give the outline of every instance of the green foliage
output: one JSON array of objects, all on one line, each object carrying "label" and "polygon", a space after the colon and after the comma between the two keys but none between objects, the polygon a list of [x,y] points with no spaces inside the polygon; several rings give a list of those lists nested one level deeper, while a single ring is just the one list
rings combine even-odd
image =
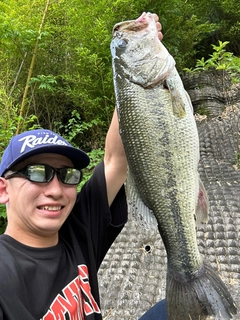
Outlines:
[{"label": "green foliage", "polygon": [[6,211],[5,205],[1,204],[0,205],[0,234],[2,234],[5,230],[7,224]]},{"label": "green foliage", "polygon": [[[56,121],[66,127],[73,110],[77,111],[81,117],[81,121],[89,125],[83,140],[81,135],[76,135],[74,142],[81,147],[90,152],[93,148],[103,147],[104,139],[111,117],[114,106],[114,100],[110,49],[111,33],[113,25],[122,20],[132,19],[138,16],[144,11],[156,12],[160,17],[163,27],[164,43],[174,57],[177,63],[177,67],[180,72],[186,67],[190,68],[195,66],[196,57],[207,57],[211,48],[209,41],[212,40],[212,45],[217,45],[220,36],[224,41],[229,40],[232,47],[238,54],[240,24],[238,20],[239,14],[239,8],[237,0],[223,1],[218,0],[208,1],[163,0],[158,2],[152,0],[120,1],[101,0],[97,2],[86,0],[61,0],[52,2],[47,13],[47,18],[39,37],[38,31],[46,1],[40,0],[29,2],[22,0],[5,0],[0,3],[1,16],[0,21],[0,77],[5,80],[4,87],[7,97],[11,97],[15,109],[21,105],[22,94],[26,84],[26,75],[28,74],[34,46],[38,38],[38,50],[31,80],[27,104],[27,111],[24,118],[30,114],[35,114],[41,127],[54,129]],[[97,119],[98,124],[91,126],[92,119]]]},{"label": "green foliage", "polygon": [[240,153],[236,151],[234,154],[234,159],[235,159],[234,163],[236,166],[238,170],[240,167]]},{"label": "green foliage", "polygon": [[158,5],[157,13],[159,14],[163,29],[164,39],[163,37],[163,42],[175,59],[178,71],[181,72],[184,67],[195,65],[197,51],[196,47],[206,35],[212,33],[216,28],[216,24],[204,18],[203,12],[204,8],[200,6],[199,2],[193,1],[171,1],[163,0]]},{"label": "green foliage", "polygon": [[[9,142],[13,135],[15,135],[18,122],[20,118],[18,114],[18,107],[19,106],[15,105],[13,98],[9,97],[5,89],[4,84],[0,80],[0,106],[1,110],[0,125],[0,158],[3,151],[7,146]],[[38,127],[37,118],[35,115],[30,115],[23,119],[23,130],[25,130]]]},{"label": "green foliage", "polygon": [[89,159],[90,157],[90,162],[89,166],[85,169],[83,171],[83,179],[79,187],[79,191],[80,190],[84,183],[88,181],[92,174],[94,169],[98,163],[99,164],[103,159],[104,155],[104,150],[102,149],[95,149],[88,153]]},{"label": "green foliage", "polygon": [[54,126],[55,126],[54,131],[55,131],[59,133],[67,140],[76,147],[80,146],[76,145],[74,141],[78,135],[83,135],[84,132],[88,130],[94,126],[98,125],[100,121],[97,119],[93,119],[93,120],[89,122],[85,122],[81,120],[81,117],[77,110],[73,110],[71,114],[71,118],[68,119],[68,123],[64,125],[60,122],[55,121]]},{"label": "green foliage", "polygon": [[[73,110],[71,116],[71,117],[68,121],[67,125],[64,125],[64,126],[60,123],[55,123],[56,128],[55,131],[61,133],[62,136],[74,146],[78,148],[79,146],[74,143],[74,140],[76,140],[76,136],[80,135],[81,136],[93,126],[97,126],[99,122],[98,120],[94,119],[89,123],[82,122],[81,119],[80,114],[75,110]],[[90,163],[88,167],[82,171],[84,172],[83,176],[83,179],[79,187],[79,191],[82,186],[91,176],[95,167],[99,162],[103,160],[104,153],[104,149],[98,148],[99,149],[94,149],[89,152],[88,155],[90,159]]]},{"label": "green foliage", "polygon": [[[18,121],[19,121],[20,117],[16,115],[15,116],[14,118],[10,119],[6,119],[6,118],[5,114],[4,116],[0,118],[0,158],[1,160],[1,155],[7,146],[11,138],[15,135]],[[37,118],[33,115],[30,115],[29,117],[25,119],[21,119],[23,122],[23,131],[38,128],[39,126],[36,122]],[[14,116],[13,114],[12,117]]]},{"label": "green foliage", "polygon": [[42,89],[47,90],[53,92],[54,90],[54,86],[52,85],[57,84],[56,76],[55,78],[53,75],[46,75],[48,76],[43,75],[39,75],[36,77],[32,77],[29,82],[29,85],[36,84],[38,85],[38,89]]},{"label": "green foliage", "polygon": [[240,78],[236,75],[240,74],[240,58],[236,57],[230,52],[226,52],[225,48],[229,42],[227,41],[223,42],[219,41],[219,46],[213,45],[212,46],[214,50],[213,54],[211,54],[209,59],[205,60],[204,57],[202,59],[198,59],[195,68],[186,68],[184,69],[185,71],[194,73],[195,72],[200,72],[208,70],[212,68],[213,68],[217,70],[224,70],[229,72],[235,82],[240,80]]}]

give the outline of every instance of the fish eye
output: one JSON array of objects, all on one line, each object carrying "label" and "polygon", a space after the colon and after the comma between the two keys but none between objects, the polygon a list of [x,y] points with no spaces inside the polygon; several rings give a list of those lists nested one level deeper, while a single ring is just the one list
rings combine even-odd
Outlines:
[{"label": "fish eye", "polygon": [[127,41],[124,39],[120,39],[117,43],[118,47],[124,49],[127,45]]}]

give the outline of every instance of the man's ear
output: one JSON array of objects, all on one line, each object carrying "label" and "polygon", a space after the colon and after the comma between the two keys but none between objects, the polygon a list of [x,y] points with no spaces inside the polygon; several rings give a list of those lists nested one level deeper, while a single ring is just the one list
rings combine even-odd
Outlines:
[{"label": "man's ear", "polygon": [[9,196],[7,188],[7,180],[1,177],[0,178],[0,203],[2,204],[6,204],[9,200]]}]

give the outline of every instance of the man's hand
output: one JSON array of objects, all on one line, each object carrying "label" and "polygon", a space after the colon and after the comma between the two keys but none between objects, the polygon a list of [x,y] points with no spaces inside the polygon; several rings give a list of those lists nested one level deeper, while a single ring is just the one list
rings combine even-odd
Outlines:
[{"label": "man's hand", "polygon": [[153,14],[154,16],[155,22],[156,20],[156,24],[158,31],[158,37],[161,42],[163,38],[163,35],[161,31],[162,31],[162,26],[160,22],[159,23],[159,18],[157,14]]}]

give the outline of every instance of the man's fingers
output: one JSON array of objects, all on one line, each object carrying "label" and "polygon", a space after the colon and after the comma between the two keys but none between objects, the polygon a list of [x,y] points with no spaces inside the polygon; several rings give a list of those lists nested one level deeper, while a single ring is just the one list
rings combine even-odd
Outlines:
[{"label": "man's fingers", "polygon": [[160,22],[159,23],[159,18],[157,14],[154,13],[153,16],[154,14],[154,19],[155,19],[158,32],[158,36],[159,40],[162,40],[163,39],[163,35],[161,31],[162,30],[162,26]]},{"label": "man's fingers", "polygon": [[163,39],[163,35],[161,31],[162,30],[162,26],[161,26],[160,22],[157,22],[158,36],[159,40],[162,40]]}]

